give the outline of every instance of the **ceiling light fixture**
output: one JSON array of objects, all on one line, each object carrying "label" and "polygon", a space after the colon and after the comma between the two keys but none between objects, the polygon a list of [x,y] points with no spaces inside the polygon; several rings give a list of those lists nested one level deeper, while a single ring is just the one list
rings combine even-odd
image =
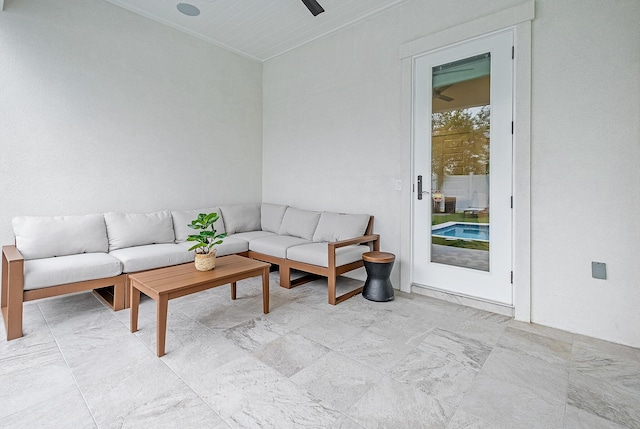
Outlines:
[{"label": "ceiling light fixture", "polygon": [[197,16],[200,14],[200,10],[195,6],[191,4],[187,3],[179,3],[177,6],[178,11],[185,15],[190,16]]},{"label": "ceiling light fixture", "polygon": [[321,5],[315,0],[302,0],[305,5],[314,16],[316,16],[321,13],[325,11]]}]

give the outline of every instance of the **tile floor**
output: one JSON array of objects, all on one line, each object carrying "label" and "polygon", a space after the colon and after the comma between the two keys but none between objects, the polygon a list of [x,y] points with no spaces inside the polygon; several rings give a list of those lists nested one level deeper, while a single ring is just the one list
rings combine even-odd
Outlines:
[{"label": "tile floor", "polygon": [[[139,332],[129,333],[129,310],[113,313],[89,292],[25,304],[24,338],[9,342],[0,339],[0,427],[5,428],[344,428],[640,428],[640,350],[538,326],[520,323],[498,315],[421,296],[397,293],[394,302],[374,303],[357,296],[335,307],[326,304],[326,281],[316,281],[288,291],[277,286],[277,273],[271,273],[271,313],[262,315],[259,278],[238,283],[238,300],[231,302],[227,286],[170,301],[166,355],[158,359],[155,354],[155,303],[148,299],[141,302]],[[344,278],[339,286],[350,287],[358,282]]]}]

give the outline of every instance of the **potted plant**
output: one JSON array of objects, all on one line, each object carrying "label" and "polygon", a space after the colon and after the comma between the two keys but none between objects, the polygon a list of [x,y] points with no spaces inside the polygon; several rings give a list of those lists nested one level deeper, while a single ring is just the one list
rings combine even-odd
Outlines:
[{"label": "potted plant", "polygon": [[207,271],[215,268],[215,261],[216,249],[213,249],[213,246],[222,243],[226,233],[218,234],[214,227],[214,223],[220,218],[216,212],[207,214],[202,213],[198,215],[197,219],[193,220],[188,226],[193,229],[200,230],[199,234],[189,235],[187,241],[198,242],[188,249],[188,251],[195,250],[195,266],[198,271]]}]

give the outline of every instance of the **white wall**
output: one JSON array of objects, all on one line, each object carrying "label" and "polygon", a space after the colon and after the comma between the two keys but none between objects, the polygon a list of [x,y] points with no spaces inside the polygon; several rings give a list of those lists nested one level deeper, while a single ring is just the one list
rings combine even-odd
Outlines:
[{"label": "white wall", "polygon": [[[533,27],[532,166],[532,318],[533,322],[640,347],[639,229],[632,222],[640,208],[640,188],[620,190],[618,178],[624,177],[626,183],[640,183],[640,96],[638,87],[640,42],[640,4],[635,0],[608,2],[576,0],[569,1],[539,0]],[[460,0],[452,2],[413,0],[264,64],[263,199],[308,208],[370,213],[376,216],[375,230],[382,235],[382,248],[397,254],[399,262],[407,264],[411,257],[401,253],[402,216],[405,193],[411,182],[402,132],[402,100],[403,80],[398,48],[401,44],[521,3],[517,1],[488,1]],[[591,279],[591,261],[608,262],[609,280]],[[395,178],[402,178],[405,191],[395,191]],[[400,281],[397,268],[391,281]]]},{"label": "white wall", "polygon": [[218,204],[261,201],[262,137],[262,64],[234,54],[100,0],[7,1],[0,17],[0,244],[13,243],[11,218],[18,215],[53,215],[115,211],[149,211],[178,208],[197,208]]},{"label": "white wall", "polygon": [[[633,0],[609,2],[576,0],[568,2],[538,1],[537,18],[533,23],[532,138],[532,318],[536,322],[640,347],[640,229],[638,221],[640,210],[640,49],[640,2]],[[591,279],[591,261],[607,262],[607,280]]]}]

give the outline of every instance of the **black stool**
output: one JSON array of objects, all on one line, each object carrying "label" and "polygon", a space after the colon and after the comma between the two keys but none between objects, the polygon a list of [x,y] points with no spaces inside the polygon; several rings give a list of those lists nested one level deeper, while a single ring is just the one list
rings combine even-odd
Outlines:
[{"label": "black stool", "polygon": [[384,252],[374,251],[364,253],[362,257],[367,274],[367,279],[364,286],[362,294],[365,298],[371,301],[382,302],[390,301],[394,299],[394,293],[392,285],[389,278],[395,259],[395,254]]}]

